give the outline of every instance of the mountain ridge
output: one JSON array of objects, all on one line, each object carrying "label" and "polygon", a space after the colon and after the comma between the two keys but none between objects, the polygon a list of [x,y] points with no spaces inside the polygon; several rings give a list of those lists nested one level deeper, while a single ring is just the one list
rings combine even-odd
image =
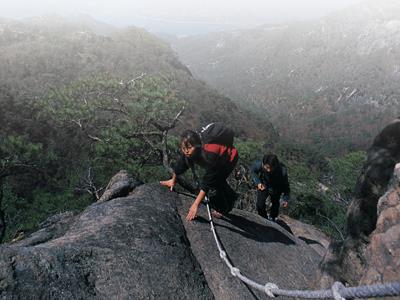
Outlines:
[{"label": "mountain ridge", "polygon": [[[365,149],[379,129],[399,114],[400,94],[397,83],[400,78],[399,53],[400,37],[400,7],[396,1],[369,1],[314,21],[304,21],[291,24],[267,25],[248,30],[217,33],[201,36],[178,39],[171,44],[179,56],[196,77],[204,80],[240,105],[254,105],[267,114],[282,136],[300,143],[315,144],[323,148],[325,143],[330,145],[330,151],[345,152],[350,150]],[[369,12],[368,16],[363,15],[365,10]],[[356,128],[362,130],[357,133]]]}]

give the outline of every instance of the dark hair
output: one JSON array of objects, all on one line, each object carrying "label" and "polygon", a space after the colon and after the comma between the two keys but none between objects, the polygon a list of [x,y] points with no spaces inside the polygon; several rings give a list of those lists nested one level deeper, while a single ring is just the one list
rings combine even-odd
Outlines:
[{"label": "dark hair", "polygon": [[180,145],[187,146],[191,145],[192,146],[197,147],[201,147],[202,144],[201,141],[200,135],[196,132],[192,130],[185,130],[181,135]]},{"label": "dark hair", "polygon": [[279,162],[278,158],[275,154],[269,153],[270,154],[265,154],[262,161],[263,165],[267,165],[266,164],[270,165],[273,171],[277,169],[279,166]]}]

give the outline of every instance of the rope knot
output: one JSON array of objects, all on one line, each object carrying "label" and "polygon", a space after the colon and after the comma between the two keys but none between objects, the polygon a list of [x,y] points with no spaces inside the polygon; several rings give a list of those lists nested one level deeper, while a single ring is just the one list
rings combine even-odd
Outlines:
[{"label": "rope knot", "polygon": [[231,269],[231,272],[232,276],[236,277],[240,274],[240,270],[238,268],[234,267]]},{"label": "rope knot", "polygon": [[273,283],[266,283],[264,287],[264,291],[267,295],[269,297],[274,298],[275,296],[272,292],[273,289],[279,289],[277,285]]},{"label": "rope knot", "polygon": [[226,252],[221,250],[220,253],[220,257],[223,259],[225,259],[227,255],[226,256]]},{"label": "rope knot", "polygon": [[345,298],[341,296],[340,291],[343,287],[344,288],[346,287],[340,282],[335,282],[332,286],[331,291],[332,289],[333,298],[336,300],[346,300]]}]

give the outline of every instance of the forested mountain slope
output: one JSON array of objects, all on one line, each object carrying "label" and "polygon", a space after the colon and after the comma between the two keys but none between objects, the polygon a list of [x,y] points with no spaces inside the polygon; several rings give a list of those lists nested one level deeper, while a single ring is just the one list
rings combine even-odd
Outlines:
[{"label": "forested mountain slope", "polygon": [[202,83],[192,77],[189,71],[177,58],[171,50],[169,45],[152,35],[141,29],[133,27],[122,29],[117,29],[89,18],[68,20],[55,16],[28,19],[21,22],[6,20],[0,20],[0,81],[2,85],[17,93],[28,97],[45,95],[49,90],[65,86],[78,81],[98,76],[106,75],[119,81],[128,81],[142,74],[149,76],[160,76],[166,78],[168,82],[168,88],[186,103],[187,110],[183,118],[186,124],[195,127],[206,122],[221,119],[233,125],[239,133],[249,136],[270,136],[272,133],[269,122],[259,122],[247,112],[241,110],[227,98],[222,96]]},{"label": "forested mountain slope", "polygon": [[274,25],[266,25],[249,30],[215,33],[201,36],[178,39],[173,42],[173,46],[195,77],[200,78],[243,105],[254,105],[260,107],[277,127],[278,131],[285,137],[299,142],[317,145],[330,152],[340,151],[345,152],[351,149],[365,149],[380,128],[400,113],[400,92],[398,83],[400,78],[400,6],[397,0],[376,1],[370,0],[314,21]]}]

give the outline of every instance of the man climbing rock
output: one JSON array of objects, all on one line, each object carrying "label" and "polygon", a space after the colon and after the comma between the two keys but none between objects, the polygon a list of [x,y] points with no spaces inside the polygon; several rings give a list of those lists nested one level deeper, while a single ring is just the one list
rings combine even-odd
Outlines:
[{"label": "man climbing rock", "polygon": [[166,181],[161,181],[160,184],[168,187],[172,190],[176,183],[177,177],[196,164],[206,170],[200,182],[200,190],[195,200],[190,208],[186,219],[189,221],[193,220],[197,214],[198,207],[205,197],[208,194],[214,217],[220,217],[224,214],[228,213],[233,208],[237,195],[233,189],[228,184],[226,180],[235,167],[238,160],[238,153],[236,149],[233,145],[233,131],[222,124],[222,123],[210,123],[199,132],[188,130],[184,131],[181,136],[180,145],[180,149],[182,153],[174,168],[174,172],[171,179]]},{"label": "man climbing rock", "polygon": [[270,195],[272,204],[269,216],[269,220],[275,221],[279,213],[280,202],[281,196],[283,201],[283,207],[287,208],[290,195],[290,188],[288,180],[287,169],[285,165],[279,161],[278,157],[274,154],[265,154],[262,161],[256,161],[251,169],[252,178],[257,187],[257,197],[256,206],[258,214],[264,218],[268,218],[266,207],[266,200]]}]

